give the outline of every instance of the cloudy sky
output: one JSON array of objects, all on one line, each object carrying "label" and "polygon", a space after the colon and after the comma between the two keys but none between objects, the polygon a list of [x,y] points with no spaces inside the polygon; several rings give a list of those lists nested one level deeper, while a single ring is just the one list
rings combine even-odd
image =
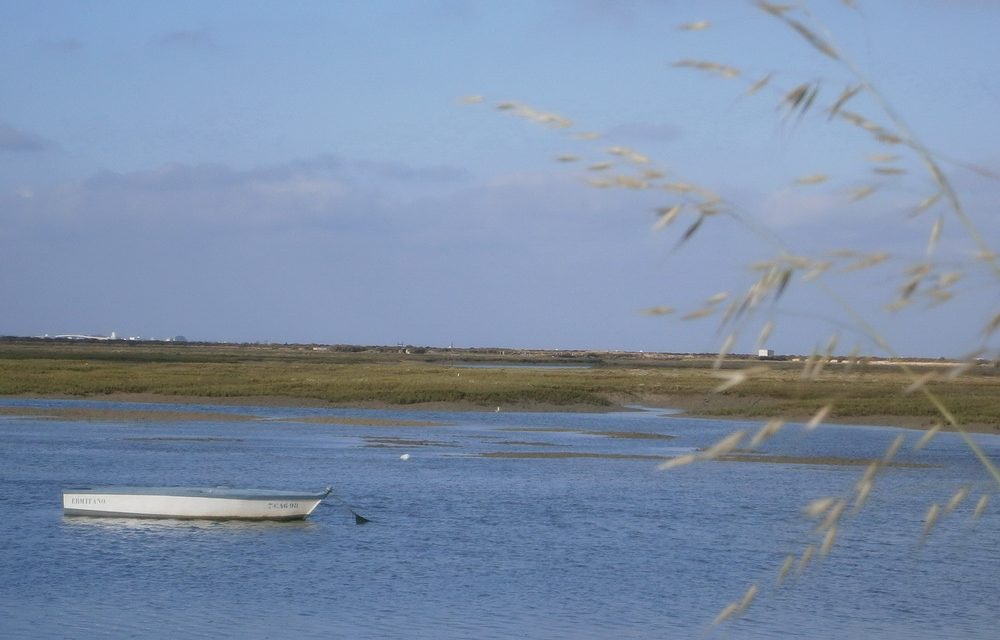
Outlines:
[{"label": "cloudy sky", "polygon": [[[983,327],[1000,308],[997,279],[956,217],[940,202],[914,213],[938,188],[910,148],[879,143],[870,131],[826,111],[856,79],[788,25],[745,2],[648,0],[267,2],[1,2],[0,61],[5,90],[0,106],[0,335],[92,333],[205,340],[522,347],[699,352],[716,350],[730,330],[738,330],[735,351],[750,352],[767,320],[777,325],[767,345],[782,353],[807,353],[839,334],[838,351],[881,352],[842,305],[849,304],[902,355],[959,356],[984,345]],[[998,243],[1000,61],[1000,3],[986,1],[812,2],[813,12],[786,15],[813,26],[863,70],[925,146],[937,153],[986,243]],[[721,291],[738,300],[760,275],[748,266],[783,251],[834,262],[821,278],[806,281],[798,270],[780,301],[766,303],[739,324],[721,329],[718,315],[697,321],[680,319]],[[933,265],[905,310],[886,312],[913,265],[926,263],[929,236],[942,219]],[[677,193],[677,184],[695,184],[722,197],[724,213],[707,217],[687,242],[678,242],[698,219],[698,194]],[[897,130],[876,101],[862,92],[843,107],[893,131]],[[893,256],[875,268],[851,271],[864,257],[829,253],[845,249]],[[791,111],[783,100],[802,83],[820,91]],[[685,204],[673,225],[656,230],[657,209]],[[935,307],[930,296],[942,281],[953,299]],[[682,60],[714,62],[725,67],[675,66]],[[667,305],[676,313],[652,316],[642,310]],[[748,96],[754,82],[769,76],[766,86]]]}]

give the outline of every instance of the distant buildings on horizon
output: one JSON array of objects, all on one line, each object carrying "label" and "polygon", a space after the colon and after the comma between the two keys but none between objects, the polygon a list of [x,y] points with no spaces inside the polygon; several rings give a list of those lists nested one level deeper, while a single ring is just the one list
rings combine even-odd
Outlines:
[{"label": "distant buildings on horizon", "polygon": [[146,338],[139,336],[119,337],[114,330],[108,335],[66,334],[35,336],[44,339],[83,340],[112,341],[118,340],[129,341],[150,341],[173,342],[188,342],[185,337],[180,335],[161,339],[157,338]]}]

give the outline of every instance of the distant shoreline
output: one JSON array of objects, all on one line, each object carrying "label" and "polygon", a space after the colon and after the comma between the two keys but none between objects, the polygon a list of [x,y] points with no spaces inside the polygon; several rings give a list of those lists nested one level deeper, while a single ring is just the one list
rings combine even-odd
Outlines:
[{"label": "distant shoreline", "polygon": [[806,423],[821,410],[828,413],[827,423],[928,429],[943,421],[933,403],[918,389],[921,385],[954,414],[965,430],[1000,434],[1000,369],[995,362],[977,361],[962,365],[933,361],[916,373],[910,361],[887,362],[833,357],[816,366],[794,360],[733,356],[719,362],[714,354],[670,354],[482,349],[442,349],[297,345],[243,345],[65,341],[0,339],[0,397],[85,399],[187,405],[198,414],[198,405],[324,407],[425,411],[596,412],[623,411],[634,405],[681,411],[684,415],[708,419],[764,421],[775,417]]}]

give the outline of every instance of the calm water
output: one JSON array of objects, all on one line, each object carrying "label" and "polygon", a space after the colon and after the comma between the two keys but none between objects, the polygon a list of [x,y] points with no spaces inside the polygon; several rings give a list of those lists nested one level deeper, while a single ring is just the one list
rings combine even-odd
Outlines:
[{"label": "calm water", "polygon": [[[816,538],[799,508],[812,499],[844,491],[855,483],[861,468],[796,464],[703,463],[664,474],[650,461],[622,459],[513,459],[480,457],[481,452],[556,451],[668,455],[707,445],[735,428],[755,425],[664,416],[660,411],[602,414],[437,413],[351,410],[214,408],[257,417],[250,421],[124,423],[0,417],[0,636],[7,638],[109,637],[370,638],[806,638],[995,638],[1000,620],[1000,495],[976,523],[970,517],[972,502],[983,490],[996,493],[987,475],[956,436],[942,435],[920,454],[904,453],[903,459],[933,463],[935,468],[898,468],[885,473],[870,506],[844,526],[834,553],[776,591],[772,586],[783,557]],[[327,484],[373,523],[357,527],[347,510],[326,502],[305,523],[213,523],[63,518],[60,487],[90,483],[319,489]],[[877,457],[899,432],[912,444],[920,434],[889,429],[823,427],[806,437],[794,426],[766,445],[769,453]],[[961,484],[971,484],[974,497],[945,520],[922,548],[916,544],[928,503],[947,500]],[[751,581],[763,585],[758,600],[739,622],[712,629],[708,624],[727,602],[739,597]],[[318,424],[294,420],[317,416],[441,422],[441,426],[383,427]],[[0,407],[191,408],[90,402],[0,400]],[[671,434],[674,440],[608,437],[610,431]],[[1000,437],[978,438],[994,459],[1000,458]]]}]

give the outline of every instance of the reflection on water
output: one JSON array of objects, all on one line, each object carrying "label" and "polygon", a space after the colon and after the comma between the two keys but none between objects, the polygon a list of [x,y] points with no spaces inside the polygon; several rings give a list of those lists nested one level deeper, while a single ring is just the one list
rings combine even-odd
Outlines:
[{"label": "reflection on water", "polygon": [[245,532],[266,532],[270,530],[309,529],[318,525],[308,520],[274,521],[256,520],[173,519],[169,518],[132,518],[77,516],[64,516],[62,518],[62,526],[69,528],[76,527],[93,530],[108,534],[124,532],[217,532],[223,534]]},{"label": "reflection on water", "polygon": [[[0,528],[5,549],[0,558],[0,635],[15,638],[86,637],[616,638],[773,637],[992,638],[999,621],[995,606],[996,577],[1000,574],[1000,510],[993,482],[957,436],[942,435],[918,453],[909,448],[919,435],[898,430],[824,427],[810,434],[791,426],[766,444],[766,452],[797,463],[715,462],[659,473],[652,459],[704,448],[734,429],[756,426],[667,416],[660,411],[596,414],[459,413],[259,408],[240,408],[266,421],[127,422],[0,420]],[[332,485],[348,506],[326,501],[306,521],[266,522],[63,517],[61,487],[82,484],[161,486],[299,487]],[[810,500],[851,490],[862,469],[801,460],[877,458],[900,432],[908,437],[901,460],[930,466],[886,469],[863,512],[843,523],[833,553],[777,589],[773,585],[783,559],[814,539],[813,524],[800,511]],[[752,582],[761,588],[749,615],[719,631],[706,625]],[[940,522],[922,546],[916,544],[930,502],[944,503],[964,484],[972,496]],[[367,447],[373,434],[396,438],[392,423],[405,420],[448,425],[448,429],[413,426],[391,447]],[[115,403],[39,401],[39,406],[97,408],[134,407]],[[970,518],[975,501],[985,491],[994,496],[981,520]],[[1000,438],[976,437],[992,457],[1000,456]],[[294,420],[307,416],[344,418],[344,425]],[[356,527],[351,508],[374,520]]]}]

